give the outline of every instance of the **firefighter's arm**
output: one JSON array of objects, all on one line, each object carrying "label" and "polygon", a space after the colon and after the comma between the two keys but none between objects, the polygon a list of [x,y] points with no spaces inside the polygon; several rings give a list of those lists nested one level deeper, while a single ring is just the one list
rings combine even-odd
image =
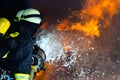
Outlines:
[{"label": "firefighter's arm", "polygon": [[10,49],[15,49],[17,46],[17,42],[16,37],[20,36],[19,35],[19,32],[14,32],[10,34],[9,37],[8,46],[9,44]]}]

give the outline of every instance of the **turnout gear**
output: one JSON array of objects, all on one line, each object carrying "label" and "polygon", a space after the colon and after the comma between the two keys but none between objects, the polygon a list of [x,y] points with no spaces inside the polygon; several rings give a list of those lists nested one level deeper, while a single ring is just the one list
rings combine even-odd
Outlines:
[{"label": "turnout gear", "polygon": [[[5,38],[6,38],[6,34],[8,30],[10,27],[10,21],[6,18],[2,17],[1,19],[0,17],[0,60],[3,58],[7,57],[8,52],[9,50],[8,51],[8,46],[7,42]],[[7,49],[6,47],[7,45]],[[6,54],[6,55],[5,56],[5,54]]]},{"label": "turnout gear", "polygon": [[5,34],[9,28],[10,26],[10,21],[6,18],[0,18],[0,34],[1,36],[5,35]]},{"label": "turnout gear", "polygon": [[[0,41],[0,53],[3,52],[8,54],[2,55],[0,54],[0,57],[2,56],[3,58],[2,59],[0,58],[1,59],[0,61],[0,65],[3,68],[7,69],[7,70],[10,70],[11,73],[11,76],[14,76],[16,80],[29,80],[29,74],[30,74],[31,66],[32,65],[36,67],[36,70],[39,70],[43,68],[43,62],[45,61],[41,58],[38,61],[36,59],[38,59],[40,56],[36,56],[35,54],[34,57],[32,58],[33,55],[33,47],[34,45],[33,44],[34,44],[33,39],[32,39],[35,34],[38,28],[40,27],[40,24],[41,24],[41,17],[40,17],[40,12],[38,10],[30,8],[30,9],[22,10],[20,11],[16,14],[16,18],[14,21],[11,25],[10,29],[8,31],[6,29],[7,33],[5,32],[2,33],[2,31],[0,30],[0,33],[4,35],[5,34],[6,37],[6,33],[8,37]],[[34,65],[32,64],[32,59],[34,59],[34,62],[37,61],[36,64],[34,64]],[[41,61],[42,64],[40,64],[38,61]],[[9,27],[7,28],[8,29]],[[37,64],[39,64],[37,65]],[[14,65],[16,65],[14,66]],[[1,28],[1,27],[0,27]],[[16,74],[17,73],[17,74]],[[24,79],[23,79],[24,78]]]},{"label": "turnout gear", "polygon": [[29,80],[30,76],[31,75],[19,73],[16,73],[15,76],[15,80]]},{"label": "turnout gear", "polygon": [[[11,71],[2,69],[0,69],[1,73],[0,71],[1,75],[0,73],[0,80],[7,80],[5,79],[10,80],[29,80],[27,79],[32,80],[33,80],[35,76],[36,73],[42,70],[45,70],[44,65],[44,61],[46,60],[46,56],[44,51],[36,45],[34,45],[33,50],[32,62],[30,75],[25,73],[17,73],[13,74],[15,75],[15,77],[11,75]],[[6,58],[6,55],[3,57]]]}]

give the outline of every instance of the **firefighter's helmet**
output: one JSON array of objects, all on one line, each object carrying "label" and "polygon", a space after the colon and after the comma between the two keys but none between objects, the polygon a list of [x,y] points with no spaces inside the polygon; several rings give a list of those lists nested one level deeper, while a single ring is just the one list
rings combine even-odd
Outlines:
[{"label": "firefighter's helmet", "polygon": [[22,14],[23,14],[24,10],[19,10],[21,11],[18,11],[14,20],[15,21],[16,21],[20,22]]},{"label": "firefighter's helmet", "polygon": [[16,14],[16,18],[15,21],[21,21],[22,20],[27,21],[32,23],[39,24],[41,23],[41,15],[39,11],[37,9],[29,8],[29,9],[17,11],[19,12]]},{"label": "firefighter's helmet", "polygon": [[5,34],[9,28],[10,26],[10,21],[6,18],[0,18],[0,34],[1,36]]}]

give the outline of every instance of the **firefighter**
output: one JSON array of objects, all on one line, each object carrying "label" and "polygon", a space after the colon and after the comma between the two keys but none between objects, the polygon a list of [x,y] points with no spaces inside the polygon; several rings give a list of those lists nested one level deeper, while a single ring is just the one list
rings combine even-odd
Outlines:
[{"label": "firefighter", "polygon": [[[0,61],[6,52],[7,54],[8,48],[8,47],[6,43],[3,42],[7,41],[5,39],[5,35],[10,26],[10,21],[6,18],[2,17],[1,19],[0,17]],[[4,44],[3,45],[3,43],[4,43]]]},{"label": "firefighter", "polygon": [[7,42],[9,50],[8,52],[7,50],[7,58],[2,59],[1,62],[2,67],[9,69],[12,73],[13,76],[14,74],[15,80],[29,80],[30,76],[30,73],[32,61],[32,55],[33,51],[32,53],[33,47],[33,41],[32,39],[39,27],[40,27],[41,23],[41,14],[38,10],[31,8],[27,9],[18,11],[17,15],[16,13],[16,18],[14,20],[11,24],[11,26],[7,32],[7,35],[8,33],[10,37],[7,37]]}]

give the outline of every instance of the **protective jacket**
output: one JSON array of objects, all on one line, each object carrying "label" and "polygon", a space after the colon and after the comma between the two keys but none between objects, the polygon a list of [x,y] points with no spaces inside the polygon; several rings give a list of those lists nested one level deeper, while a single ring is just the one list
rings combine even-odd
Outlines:
[{"label": "protective jacket", "polygon": [[[39,25],[31,23],[26,22],[24,21],[19,22],[21,23],[17,22],[16,22],[11,25],[11,27],[8,31],[5,37],[6,38],[1,39],[0,42],[0,53],[3,53],[0,56],[1,57],[0,60],[0,66],[10,70],[13,72],[11,73],[22,73],[29,74],[30,72],[30,68],[32,60],[32,56],[33,42],[32,38],[35,33],[37,30],[39,26]],[[4,54],[5,55],[4,53],[7,53],[7,58],[3,58]],[[14,35],[16,35],[17,33],[17,36]],[[13,37],[10,36],[12,36],[13,34]]]}]

